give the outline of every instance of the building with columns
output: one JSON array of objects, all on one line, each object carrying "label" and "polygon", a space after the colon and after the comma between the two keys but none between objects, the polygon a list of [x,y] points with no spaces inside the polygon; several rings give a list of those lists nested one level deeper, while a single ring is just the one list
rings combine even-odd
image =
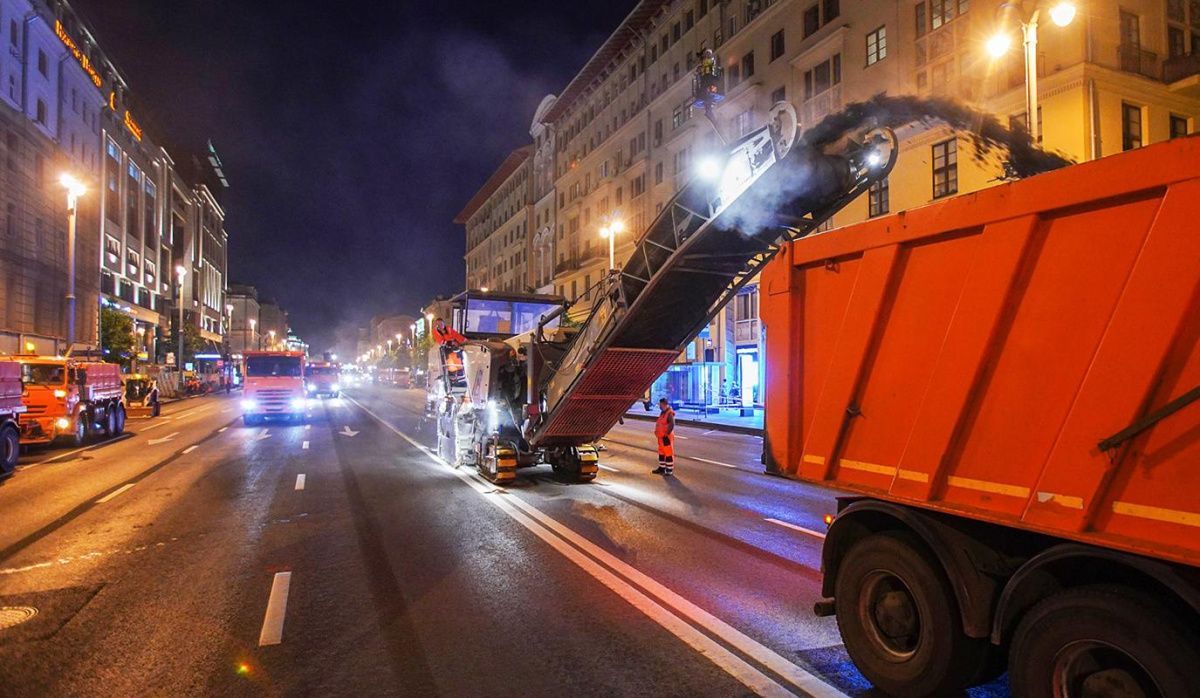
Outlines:
[{"label": "building with columns", "polygon": [[[886,0],[874,3],[825,0],[644,0],[638,3],[562,91],[539,106],[533,130],[535,153],[551,141],[554,157],[553,210],[535,212],[535,232],[546,230],[538,221],[552,220],[553,240],[540,246],[555,257],[554,275],[547,289],[581,301],[573,309],[578,318],[588,311],[586,292],[607,268],[607,244],[598,233],[608,220],[622,220],[626,231],[617,241],[618,267],[636,239],[690,176],[699,157],[764,125],[771,106],[786,100],[795,109],[802,131],[849,103],[881,93],[952,98],[989,112],[1008,123],[1025,123],[1025,71],[1019,22],[1030,19],[1034,1],[1023,2],[1023,17],[1001,12],[999,0]],[[1060,27],[1043,11],[1035,62],[1042,146],[1081,162],[1194,131],[1200,111],[1200,5],[1189,0],[1081,0],[1072,22]],[[757,284],[749,284],[682,355],[654,389],[684,404],[761,403],[763,331],[758,319]],[[995,161],[977,161],[968,141],[935,122],[903,129],[899,162],[887,181],[845,208],[828,225],[834,227],[990,186],[1000,173]],[[714,123],[692,108],[691,80],[699,50],[714,49],[723,69],[725,99],[716,107]],[[1009,37],[1011,50],[995,57],[987,50],[988,40],[999,33]]]}]

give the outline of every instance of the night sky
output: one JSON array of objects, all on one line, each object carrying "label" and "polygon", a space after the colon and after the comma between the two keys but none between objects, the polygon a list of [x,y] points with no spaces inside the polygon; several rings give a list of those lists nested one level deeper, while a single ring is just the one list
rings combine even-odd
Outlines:
[{"label": "night sky", "polygon": [[413,312],[436,294],[460,290],[463,280],[463,229],[450,221],[511,149],[526,144],[533,111],[547,93],[558,93],[633,6],[634,0],[595,3],[542,0],[491,2],[248,2],[244,0],[72,0],[97,31],[97,40],[129,81],[136,111],[158,141],[198,150],[211,137],[223,161],[231,187],[224,196],[230,242],[231,281],[256,285],[261,297],[275,298],[289,310],[292,325],[317,353],[331,346],[339,334],[381,312]]}]

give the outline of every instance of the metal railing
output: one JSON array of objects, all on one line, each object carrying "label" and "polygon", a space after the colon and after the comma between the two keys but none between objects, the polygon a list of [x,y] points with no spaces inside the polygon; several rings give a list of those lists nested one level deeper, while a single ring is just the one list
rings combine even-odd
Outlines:
[{"label": "metal railing", "polygon": [[1118,52],[1119,66],[1122,71],[1138,74],[1151,79],[1161,80],[1161,72],[1159,67],[1157,54],[1135,45],[1118,45]]},{"label": "metal railing", "polygon": [[1200,52],[1178,56],[1165,60],[1162,67],[1163,81],[1167,83],[1172,83],[1194,75],[1200,75]]}]

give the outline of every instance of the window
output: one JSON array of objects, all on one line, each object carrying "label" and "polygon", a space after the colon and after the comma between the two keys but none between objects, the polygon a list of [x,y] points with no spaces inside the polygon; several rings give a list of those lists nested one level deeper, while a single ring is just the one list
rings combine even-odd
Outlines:
[{"label": "window", "polygon": [[631,186],[631,198],[641,195],[645,190],[645,175],[641,174],[632,181]]},{"label": "window", "polygon": [[889,213],[889,181],[886,176],[885,178],[874,183],[869,189],[869,217],[875,217]]},{"label": "window", "polygon": [[1168,58],[1174,58],[1185,55],[1186,50],[1185,32],[1178,27],[1168,26]]},{"label": "window", "polygon": [[814,5],[803,12],[803,35],[805,39],[816,33],[820,26],[819,6]]},{"label": "window", "polygon": [[1143,146],[1142,135],[1142,112],[1141,107],[1122,102],[1122,144],[1123,150],[1129,150]]},{"label": "window", "polygon": [[840,5],[839,0],[823,0],[822,4],[823,14],[823,23],[826,24],[835,19],[840,15]]},{"label": "window", "polygon": [[663,180],[664,172],[663,164],[663,162],[656,163],[655,170],[655,184],[661,184]]},{"label": "window", "polygon": [[957,193],[957,172],[956,139],[951,139],[932,146],[933,175],[933,198],[939,198]]},{"label": "window", "polygon": [[665,33],[661,36],[660,43],[660,55],[665,55],[669,48],[669,36]]},{"label": "window", "polygon": [[655,147],[657,147],[661,145],[663,137],[663,123],[661,119],[655,122],[653,134],[654,134],[653,142]]},{"label": "window", "polygon": [[952,19],[954,15],[954,11],[953,0],[930,0],[931,10],[930,14],[931,20],[931,28],[935,30],[939,28]]},{"label": "window", "polygon": [[681,25],[680,22],[675,22],[672,26],[671,33],[672,39],[672,43],[679,41],[682,35]]},{"label": "window", "polygon": [[16,20],[10,20],[9,28],[10,42],[13,47],[19,47],[20,41],[19,29]]},{"label": "window", "polygon": [[748,109],[735,115],[733,123],[735,133],[739,138],[751,132],[754,127],[754,123],[753,112]]},{"label": "window", "polygon": [[1169,138],[1176,138],[1188,135],[1188,118],[1172,114],[1169,118]]},{"label": "window", "polygon": [[786,101],[786,86],[781,86],[771,93],[771,101],[772,105],[781,102]]},{"label": "window", "polygon": [[925,35],[928,29],[927,18],[927,9],[924,0],[915,6],[915,31],[918,38]]},{"label": "window", "polygon": [[154,262],[147,260],[144,265],[145,283],[148,288],[153,288],[156,281],[156,266]]},{"label": "window", "polygon": [[698,13],[699,17],[703,18],[708,13],[709,7],[709,0],[699,0],[698,7]]},{"label": "window", "polygon": [[8,237],[13,237],[16,233],[16,209],[15,204],[9,202],[6,206],[5,232]]},{"label": "window", "polygon": [[40,124],[45,125],[47,124],[47,107],[45,102],[40,98],[36,100],[36,110],[35,121]]},{"label": "window", "polygon": [[48,59],[47,54],[39,48],[37,58],[37,69],[44,77],[48,77]]},{"label": "window", "polygon": [[727,89],[735,86],[741,82],[740,65],[736,63],[730,65],[726,71]]},{"label": "window", "polygon": [[40,153],[35,153],[34,158],[34,186],[38,189],[43,189],[46,177],[45,170],[45,161],[44,156]]},{"label": "window", "polygon": [[683,28],[684,32],[688,31],[692,29],[694,25],[694,18],[695,16],[693,10],[689,10],[685,13],[684,20],[684,26]]},{"label": "window", "polygon": [[753,50],[743,56],[741,63],[742,68],[741,69],[743,79],[748,79],[754,75],[755,64]]},{"label": "window", "polygon": [[785,52],[785,39],[784,30],[782,29],[771,36],[770,43],[770,62],[782,57]]},{"label": "window", "polygon": [[835,85],[840,84],[841,70],[841,63],[840,54],[835,54],[830,58],[823,61],[804,73],[805,89],[805,100],[810,99],[828,90]]},{"label": "window", "polygon": [[[1027,112],[1022,112],[1012,116],[1009,121],[1010,130],[1017,128],[1028,131]],[[1037,111],[1038,143],[1041,143],[1043,139],[1042,137],[1043,111],[1039,104]]]},{"label": "window", "polygon": [[866,35],[866,65],[872,65],[887,57],[886,26],[881,26]]}]

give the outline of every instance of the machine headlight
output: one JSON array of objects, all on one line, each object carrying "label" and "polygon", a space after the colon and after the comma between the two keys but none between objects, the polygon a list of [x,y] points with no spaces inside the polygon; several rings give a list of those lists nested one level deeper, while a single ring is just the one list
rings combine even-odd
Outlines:
[{"label": "machine headlight", "polygon": [[309,393],[314,393],[316,390],[316,386],[311,384],[310,384],[306,386],[306,391]]},{"label": "machine headlight", "polygon": [[62,430],[67,430],[70,426],[70,420],[65,417],[60,417],[55,420],[55,425],[57,429]]},{"label": "machine headlight", "polygon": [[242,410],[248,411],[252,411],[257,409],[258,405],[256,400],[252,399],[245,399],[241,401]]},{"label": "machine headlight", "polygon": [[337,383],[335,383],[331,385],[331,391],[336,392],[340,391],[340,385]]},{"label": "machine headlight", "polygon": [[62,389],[57,389],[53,391],[54,397],[58,399],[62,399],[67,396],[67,392]]},{"label": "machine headlight", "polygon": [[296,410],[300,410],[304,409],[308,406],[308,402],[306,398],[302,397],[296,397],[291,400],[290,404],[292,409]]}]

